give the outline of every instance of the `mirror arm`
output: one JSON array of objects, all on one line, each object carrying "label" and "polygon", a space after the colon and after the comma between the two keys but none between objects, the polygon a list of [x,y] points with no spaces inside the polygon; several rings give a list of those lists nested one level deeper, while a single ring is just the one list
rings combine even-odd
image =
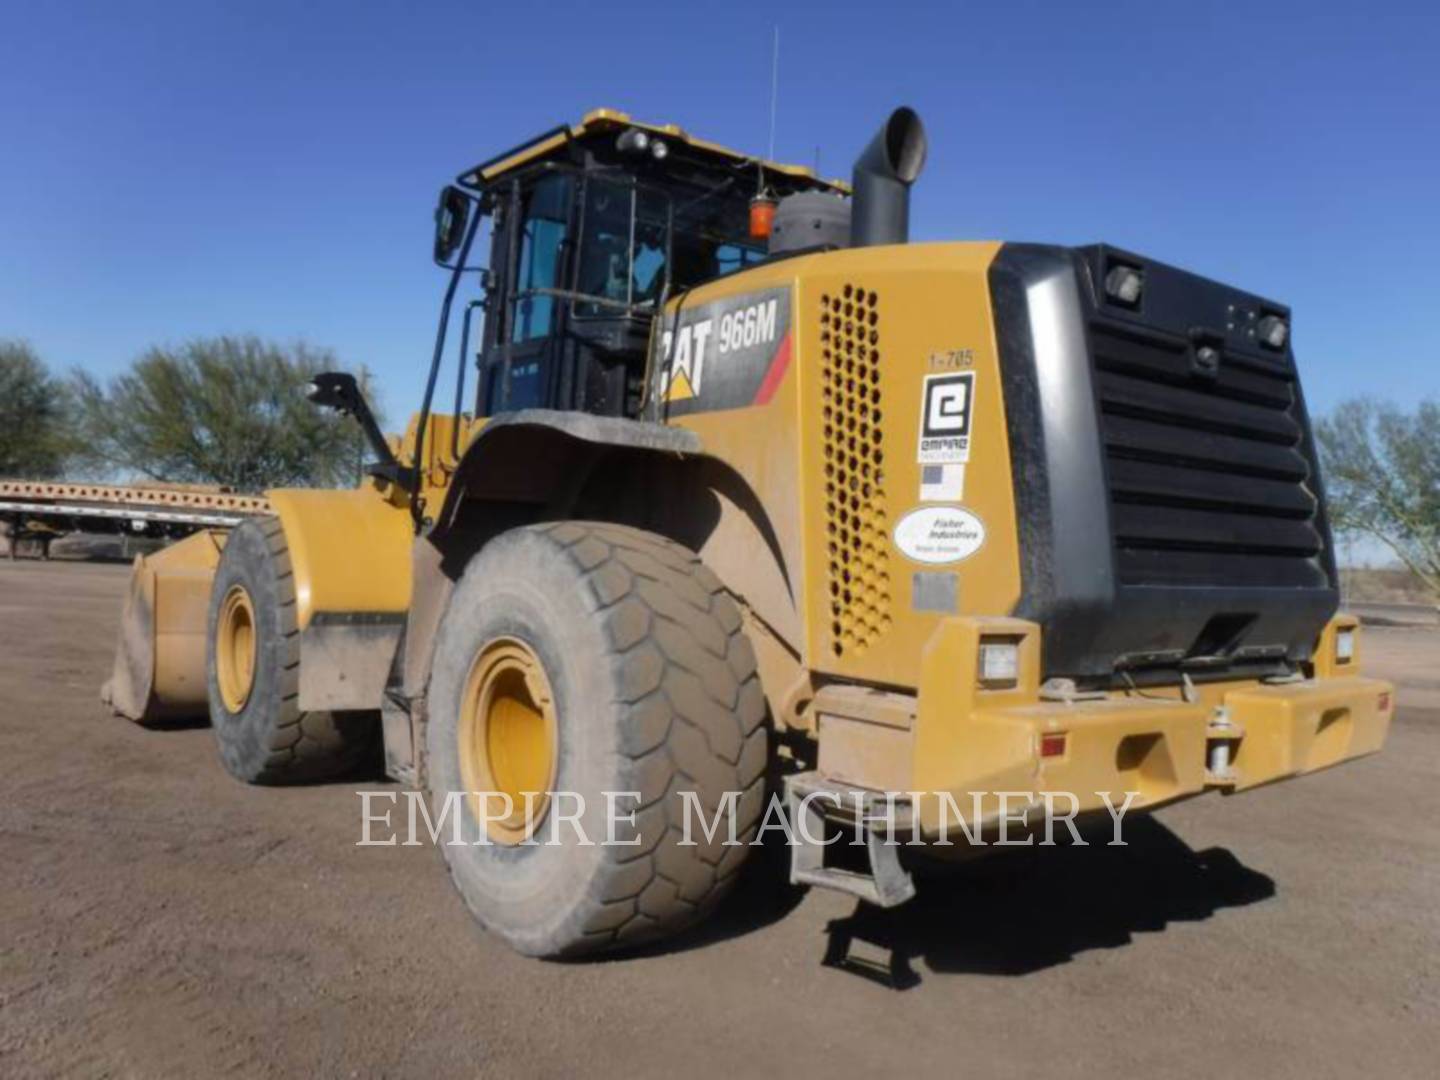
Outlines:
[{"label": "mirror arm", "polygon": [[318,406],[331,409],[342,415],[354,418],[360,426],[366,440],[377,459],[377,463],[370,471],[400,485],[408,491],[410,486],[399,464],[354,376],[346,372],[326,372],[316,375],[312,380],[307,391],[308,398]]}]

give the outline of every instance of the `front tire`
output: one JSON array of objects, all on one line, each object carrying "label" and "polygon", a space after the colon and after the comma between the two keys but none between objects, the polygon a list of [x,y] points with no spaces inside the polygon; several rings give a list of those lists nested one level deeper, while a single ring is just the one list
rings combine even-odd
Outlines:
[{"label": "front tire", "polygon": [[299,707],[300,647],[294,580],[282,525],[275,517],[246,522],[230,532],[211,589],[207,638],[207,671],[209,710],[222,764],[237,779],[256,784],[291,784],[325,779],[352,772],[375,756],[380,742],[377,713],[304,711]]},{"label": "front tire", "polygon": [[[429,794],[437,815],[447,805],[462,814],[464,844],[453,844],[448,830],[440,839],[455,884],[471,911],[490,931],[524,954],[556,958],[641,943],[674,933],[704,917],[733,885],[763,811],[767,740],[764,697],[736,604],[694,554],[658,535],[607,523],[568,522],[514,529],[490,542],[467,568],[446,609],[433,662],[426,740]],[[574,792],[584,800],[580,834],[556,815],[580,810],[572,795],[536,801],[537,812],[490,824],[481,845],[480,798],[450,793],[530,790],[543,781],[556,793]],[[607,845],[608,792],[639,793],[633,826],[621,823],[615,837],[639,844]],[[619,797],[613,814],[622,821],[637,799]],[[685,845],[686,796],[691,791],[691,845]],[[698,814],[721,825],[707,841]],[[727,844],[732,819],[738,844]]]}]

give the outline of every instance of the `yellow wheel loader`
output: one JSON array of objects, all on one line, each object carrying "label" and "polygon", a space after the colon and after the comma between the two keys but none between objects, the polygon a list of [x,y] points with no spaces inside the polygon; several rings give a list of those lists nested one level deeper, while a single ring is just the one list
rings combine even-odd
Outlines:
[{"label": "yellow wheel loader", "polygon": [[[888,119],[842,183],[603,109],[472,168],[440,194],[434,257],[450,273],[422,406],[403,439],[386,442],[350,379],[319,378],[312,396],[364,424],[377,460],[358,491],[270,490],[271,515],[193,538],[142,564],[118,663],[139,689],[118,706],[136,718],[208,707],[225,769],[246,782],[273,783],[340,775],[382,745],[387,774],[426,791],[436,828],[465,838],[440,845],[462,899],[485,925],[521,952],[553,957],[636,944],[703,918],[733,883],[777,796],[792,852],[791,879],[897,905],[914,893],[910,855],[973,852],[999,830],[1033,828],[1023,812],[1064,795],[1076,816],[1151,809],[1208,791],[1235,793],[1377,751],[1393,714],[1391,686],[1359,675],[1358,624],[1338,611],[1335,557],[1284,305],[1122,249],[985,242],[909,243],[907,198],[927,153],[920,119],[904,108]],[[842,867],[832,844],[836,828],[853,829],[864,858]],[[460,344],[451,374],[443,359],[452,322]]]}]

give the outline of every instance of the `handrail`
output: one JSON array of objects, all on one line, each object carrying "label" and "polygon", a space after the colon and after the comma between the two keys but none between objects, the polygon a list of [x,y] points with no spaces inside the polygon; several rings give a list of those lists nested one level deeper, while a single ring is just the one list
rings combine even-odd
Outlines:
[{"label": "handrail", "polygon": [[444,347],[450,314],[461,276],[465,272],[470,251],[482,217],[477,204],[466,231],[459,255],[446,290],[438,323],[435,344],[416,432],[413,468],[416,481],[411,497],[411,511],[413,521],[417,534],[423,526],[424,453],[425,435],[440,367],[443,361]]}]

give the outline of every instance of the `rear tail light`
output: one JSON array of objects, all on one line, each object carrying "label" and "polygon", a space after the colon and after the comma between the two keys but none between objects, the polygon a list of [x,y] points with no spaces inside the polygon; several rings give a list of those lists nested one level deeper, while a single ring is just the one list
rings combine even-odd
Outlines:
[{"label": "rear tail light", "polygon": [[996,639],[981,639],[978,652],[978,674],[981,685],[988,689],[1010,688],[1018,684],[1019,664],[1019,642],[1014,640]]},{"label": "rear tail light", "polygon": [[1351,662],[1355,655],[1355,631],[1353,627],[1348,627],[1337,630],[1335,644],[1335,661],[1342,664]]}]

